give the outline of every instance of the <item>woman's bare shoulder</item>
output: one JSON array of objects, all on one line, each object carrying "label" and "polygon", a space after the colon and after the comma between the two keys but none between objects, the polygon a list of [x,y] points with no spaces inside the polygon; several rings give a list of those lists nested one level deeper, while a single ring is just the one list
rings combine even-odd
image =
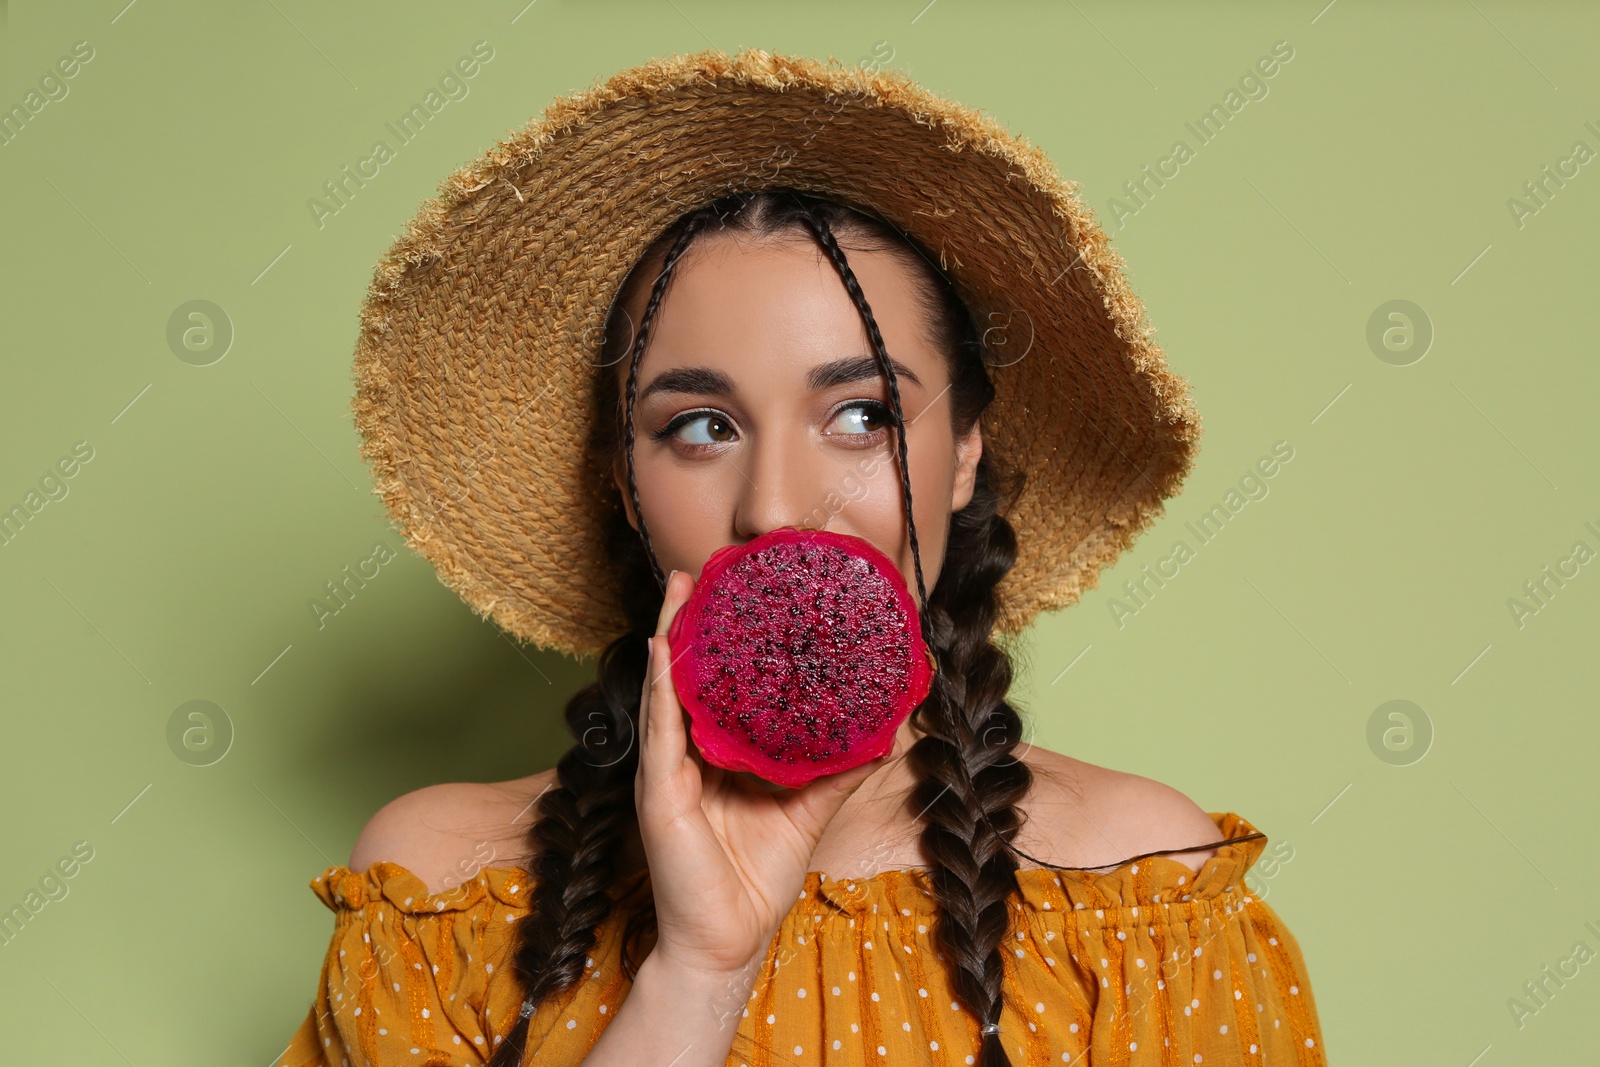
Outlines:
[{"label": "woman's bare shoulder", "polygon": [[364,826],[353,847],[348,867],[361,873],[380,860],[395,863],[417,875],[433,893],[445,890],[487,867],[520,866],[529,859],[527,834],[536,814],[536,800],[556,782],[556,771],[552,769],[521,778],[495,783],[454,782],[431,785],[403,794],[380,808]]},{"label": "woman's bare shoulder", "polygon": [[[1035,787],[1028,810],[1034,841],[1049,849],[1048,855],[1020,846],[1041,859],[1064,866],[1093,866],[1118,863],[1131,856],[1168,849],[1183,848],[1218,840],[1219,834],[1209,814],[1180,790],[1148,777],[1094,764],[1032,745],[1023,757],[1035,774]],[[1171,854],[1173,858],[1197,870],[1216,849],[1206,849]]]}]

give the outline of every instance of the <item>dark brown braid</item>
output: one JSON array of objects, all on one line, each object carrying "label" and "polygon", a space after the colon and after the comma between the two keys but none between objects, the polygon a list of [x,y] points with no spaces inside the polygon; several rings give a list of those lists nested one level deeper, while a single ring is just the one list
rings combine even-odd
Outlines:
[{"label": "dark brown braid", "polygon": [[1034,776],[1026,763],[1011,755],[1022,734],[1022,721],[1005,698],[1013,676],[1009,655],[990,641],[998,609],[995,586],[1014,564],[1017,544],[1011,527],[999,512],[1000,499],[981,475],[972,501],[953,517],[946,558],[963,563],[942,573],[929,612],[929,631],[941,665],[930,697],[914,711],[913,723],[925,733],[906,754],[916,778],[909,802],[924,822],[920,843],[930,861],[929,888],[939,905],[935,931],[946,958],[954,963],[956,989],[981,1023],[978,1067],[997,1067],[1011,1062],[996,1031],[1001,1012],[1004,971],[1002,943],[1008,932],[1010,895],[1016,890],[1017,853],[1010,846],[1022,824],[1017,807],[1029,792]]},{"label": "dark brown braid", "polygon": [[[488,1067],[511,1067],[522,1062],[529,1019],[544,998],[570,990],[583,976],[586,957],[615,904],[609,890],[624,874],[615,863],[622,840],[638,843],[633,789],[638,757],[635,733],[645,671],[643,637],[654,632],[665,580],[651,548],[632,473],[632,409],[637,365],[671,274],[693,236],[715,224],[763,235],[803,226],[823,246],[863,319],[875,356],[888,379],[903,495],[926,636],[941,665],[929,697],[913,714],[925,735],[908,753],[918,782],[907,799],[908,811],[928,821],[920,841],[934,865],[929,883],[939,906],[936,939],[954,968],[957,990],[981,1027],[999,1022],[1008,897],[1016,888],[1014,839],[1032,776],[1026,764],[1010,755],[1021,735],[1020,719],[1004,698],[1011,680],[1010,658],[990,641],[997,610],[995,587],[1014,563],[1015,538],[1002,512],[1021,484],[989,446],[980,457],[972,502],[952,517],[944,564],[930,598],[925,589],[912,509],[899,389],[878,326],[834,233],[844,228],[904,257],[922,279],[917,293],[950,369],[951,428],[959,435],[968,431],[994,396],[973,317],[949,280],[917,242],[875,216],[811,194],[776,190],[730,194],[680,218],[647,248],[612,304],[595,384],[595,415],[589,450],[597,491],[609,504],[607,552],[620,572],[629,629],[602,652],[595,682],[574,695],[566,709],[567,726],[578,742],[557,764],[557,783],[541,797],[531,838],[533,889],[530,912],[517,923],[514,970],[527,993],[516,1024],[496,1048]],[[653,901],[644,893],[623,933],[623,965],[630,978],[637,973],[635,943],[654,923]],[[661,261],[636,337],[621,330],[624,301],[641,285],[646,265]],[[626,459],[629,497],[640,529],[631,527],[606,475],[620,450]],[[997,1033],[983,1035],[979,1067],[1010,1064]],[[626,355],[632,357],[623,398],[612,369]]]}]

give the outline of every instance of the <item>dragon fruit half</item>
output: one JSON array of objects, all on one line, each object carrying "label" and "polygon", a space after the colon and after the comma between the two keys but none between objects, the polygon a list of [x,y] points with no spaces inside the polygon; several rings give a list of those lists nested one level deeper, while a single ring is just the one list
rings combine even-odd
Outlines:
[{"label": "dragon fruit half", "polygon": [[861,765],[890,752],[898,728],[930,691],[934,668],[912,595],[894,562],[870,543],[853,535],[786,526],[712,554],[669,629],[673,680],[681,703],[691,719],[690,736],[707,763],[733,771],[747,771],[778,785],[799,788],[815,778]]}]

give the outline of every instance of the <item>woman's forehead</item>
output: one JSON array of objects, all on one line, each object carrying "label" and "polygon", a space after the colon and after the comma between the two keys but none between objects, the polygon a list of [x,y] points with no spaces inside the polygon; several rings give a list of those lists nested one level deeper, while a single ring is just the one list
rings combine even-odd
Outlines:
[{"label": "woman's forehead", "polygon": [[[675,367],[706,368],[740,389],[781,384],[810,391],[861,378],[851,364],[873,357],[866,326],[841,277],[821,247],[806,234],[761,238],[739,235],[701,235],[682,256],[655,315],[639,373],[641,383]],[[942,358],[932,345],[915,275],[898,255],[885,250],[849,248],[844,251],[898,372],[939,389],[945,376]],[[642,286],[629,316],[637,323],[648,295],[648,286]]]}]

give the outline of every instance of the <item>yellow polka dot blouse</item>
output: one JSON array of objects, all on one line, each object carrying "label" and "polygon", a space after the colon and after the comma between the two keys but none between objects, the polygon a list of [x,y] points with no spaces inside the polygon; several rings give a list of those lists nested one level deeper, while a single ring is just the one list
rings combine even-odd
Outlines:
[{"label": "yellow polka dot blouse", "polygon": [[[1257,838],[1221,847],[1197,872],[1170,856],[1152,856],[1099,872],[1021,868],[1010,929],[1002,945],[1005,993],[999,1033],[1016,1065],[1325,1065],[1315,1001],[1298,944],[1271,908],[1255,896],[1243,878],[1267,844]],[[417,875],[394,863],[377,862],[365,873],[334,865],[309,884],[336,917],[312,1008],[278,1061],[284,1067],[382,1067],[483,1064],[516,1018],[523,997],[510,963],[514,922],[528,911],[528,875],[518,868],[486,868],[455,889],[431,895]],[[728,1063],[732,1067],[969,1064],[975,1062],[979,1022],[959,1004],[934,937],[936,907],[920,871],[890,870],[870,878],[836,880],[812,871],[769,948],[765,967],[741,1016]],[[629,911],[620,905],[599,935],[583,978],[567,993],[546,999],[530,1021],[527,1063],[578,1065],[625,1002],[630,985],[621,965],[621,936]],[[1240,815],[1213,813],[1220,840],[1257,832]],[[619,902],[644,878],[639,871],[613,890]]]}]

